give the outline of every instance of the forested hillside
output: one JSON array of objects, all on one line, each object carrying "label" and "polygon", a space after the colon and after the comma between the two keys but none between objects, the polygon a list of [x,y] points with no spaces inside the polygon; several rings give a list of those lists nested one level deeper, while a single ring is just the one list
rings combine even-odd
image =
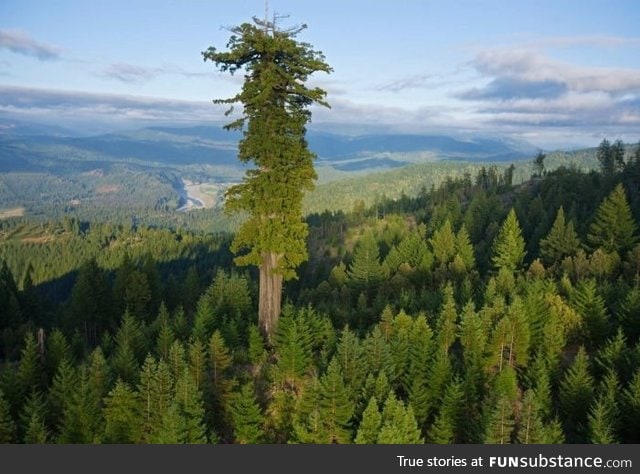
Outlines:
[{"label": "forested hillside", "polygon": [[309,260],[284,288],[285,305],[271,345],[265,341],[257,326],[257,274],[234,268],[229,250],[230,235],[72,219],[44,224],[15,217],[2,222],[0,286],[0,442],[111,443],[639,443],[640,434],[640,150],[629,147],[621,162],[603,146],[598,149],[599,171],[583,171],[574,167],[532,170],[532,179],[513,180],[513,168],[479,168],[438,183],[425,183],[415,196],[379,197],[371,207],[362,195],[351,211],[325,211],[307,216]]}]

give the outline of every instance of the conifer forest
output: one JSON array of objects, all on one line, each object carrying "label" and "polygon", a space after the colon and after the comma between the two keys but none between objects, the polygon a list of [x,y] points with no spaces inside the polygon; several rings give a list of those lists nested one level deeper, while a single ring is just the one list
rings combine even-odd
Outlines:
[{"label": "conifer forest", "polygon": [[242,104],[243,115],[226,127],[241,134],[236,156],[247,168],[244,178],[225,190],[225,218],[197,208],[177,220],[160,220],[158,209],[135,210],[143,219],[118,218],[108,214],[78,215],[72,208],[48,218],[24,216],[0,218],[0,443],[146,443],[479,444],[640,443],[640,145],[606,140],[592,150],[595,166],[589,169],[563,163],[553,165],[542,151],[513,166],[485,163],[429,181],[410,193],[367,200],[354,189],[349,195],[327,194],[332,208],[307,212],[303,199],[315,184],[314,152],[305,138],[312,107],[330,107],[332,98],[324,90],[305,85],[309,77],[333,72],[323,55],[296,37],[305,28],[279,29],[275,21],[259,20],[234,27],[226,51],[212,47],[201,54],[209,66],[224,74],[239,71],[245,76],[238,96],[214,101],[222,105]]}]

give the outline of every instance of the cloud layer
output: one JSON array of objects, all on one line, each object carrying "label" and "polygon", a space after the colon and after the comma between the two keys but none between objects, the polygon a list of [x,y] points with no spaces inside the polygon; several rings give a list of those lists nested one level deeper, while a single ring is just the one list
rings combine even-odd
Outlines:
[{"label": "cloud layer", "polygon": [[481,51],[469,64],[485,83],[480,86],[464,89],[454,96],[473,107],[474,113],[487,124],[508,130],[539,129],[565,129],[567,133],[576,133],[598,135],[614,133],[623,138],[637,140],[640,128],[640,70],[630,69],[580,66],[555,60],[537,51],[521,49],[503,50]]},{"label": "cloud layer", "polygon": [[54,122],[62,126],[78,128],[83,131],[90,130],[101,131],[107,129],[146,125],[154,123],[178,123],[215,122],[224,120],[223,111],[206,100],[201,102],[115,94],[106,94],[31,88],[0,85],[0,114],[21,119],[50,123]]},{"label": "cloud layer", "polygon": [[55,60],[60,58],[61,53],[61,49],[55,46],[38,42],[22,31],[14,30],[0,30],[0,49],[6,49],[18,54],[34,57],[40,60]]}]

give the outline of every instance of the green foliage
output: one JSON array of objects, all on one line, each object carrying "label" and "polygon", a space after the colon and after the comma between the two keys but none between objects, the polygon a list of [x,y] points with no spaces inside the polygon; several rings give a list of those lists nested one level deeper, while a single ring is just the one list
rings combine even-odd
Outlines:
[{"label": "green foliage", "polygon": [[541,256],[544,262],[548,264],[559,262],[565,257],[574,255],[579,248],[580,242],[574,229],[573,222],[565,223],[565,217],[562,205],[558,210],[556,218],[549,233],[544,239],[540,241]]},{"label": "green foliage", "polygon": [[640,370],[636,370],[628,387],[623,390],[621,401],[622,432],[626,443],[636,443],[640,442]]},{"label": "green foliage", "polygon": [[16,437],[16,426],[10,412],[10,407],[8,403],[5,399],[2,390],[0,390],[0,444],[8,444],[14,442]]},{"label": "green foliage", "polygon": [[437,341],[438,351],[445,353],[448,353],[456,338],[457,334],[457,321],[458,317],[456,307],[452,285],[448,284],[443,291],[443,304],[439,316],[437,324],[437,331],[438,336]]},{"label": "green foliage", "polygon": [[379,433],[377,441],[378,444],[423,444],[424,440],[421,435],[420,430],[416,422],[411,406],[405,406],[394,394],[390,394],[385,403],[382,413],[382,426]]},{"label": "green foliage", "polygon": [[[640,421],[637,271],[640,267],[637,245],[629,251],[577,248],[604,197],[621,181],[632,214],[638,218],[640,196],[633,185],[634,161],[609,176],[548,168],[543,177],[514,187],[495,169],[444,184],[441,188],[393,201],[379,196],[376,209],[360,206],[352,213],[328,213],[308,217],[310,264],[300,268],[300,280],[285,285],[286,306],[273,338],[266,339],[255,323],[256,272],[234,273],[229,260],[207,238],[186,232],[81,222],[74,219],[39,225],[26,221],[0,221],[0,255],[9,255],[9,265],[0,264],[0,440],[61,443],[306,442],[408,443],[419,442],[494,443],[638,442]],[[491,265],[491,241],[496,241],[493,257],[516,254],[505,245],[497,252],[497,240],[526,243],[532,264],[525,273],[521,264]],[[352,278],[364,241],[369,239],[378,273],[374,283],[359,286]],[[520,217],[520,239],[507,239],[507,205]],[[56,281],[57,262],[72,275]],[[36,233],[45,240],[37,243],[21,241]]]},{"label": "green foliage", "polygon": [[582,346],[576,356],[572,364],[566,372],[560,383],[559,390],[559,398],[560,406],[564,419],[565,431],[570,442],[586,442],[587,430],[585,423],[587,419],[589,407],[593,399],[594,387],[594,381],[589,372],[589,360],[585,350]]},{"label": "green foliage", "polygon": [[384,274],[383,269],[379,260],[379,252],[378,245],[373,234],[369,232],[364,235],[358,242],[355,248],[354,253],[353,260],[347,271],[348,279],[349,283],[358,289],[373,289],[382,281]]},{"label": "green foliage", "polygon": [[608,317],[604,299],[598,292],[595,280],[590,279],[580,281],[571,296],[571,301],[574,307],[582,317],[584,322],[587,340],[594,346],[601,344],[607,337],[610,331]]},{"label": "green foliage", "polygon": [[338,361],[334,358],[330,363],[326,373],[319,379],[313,376],[303,388],[302,395],[297,404],[294,417],[295,435],[296,440],[303,443],[330,444],[336,443],[343,444],[350,443],[353,437],[352,428],[352,420],[355,407],[343,378]]},{"label": "green foliage", "polygon": [[525,254],[525,244],[520,226],[514,210],[512,207],[509,213],[494,241],[492,262],[496,269],[505,269],[512,272],[521,268]]},{"label": "green foliage", "polygon": [[50,438],[50,432],[46,425],[45,421],[47,409],[47,405],[46,401],[40,393],[36,392],[31,392],[25,402],[20,418],[23,436],[23,442],[26,444],[43,444],[48,442]]},{"label": "green foliage", "polygon": [[303,311],[296,311],[290,307],[285,309],[278,323],[275,336],[275,347],[278,355],[276,380],[283,385],[295,388],[300,386],[310,367],[311,361],[311,336],[309,326]]},{"label": "green foliage", "polygon": [[41,364],[41,359],[37,345],[36,339],[33,333],[29,332],[25,335],[24,343],[17,374],[17,380],[19,388],[23,397],[27,396],[31,393],[37,391],[41,388],[43,382],[42,377],[43,374]]},{"label": "green foliage", "polygon": [[137,442],[149,443],[156,439],[163,426],[163,418],[166,414],[172,399],[173,381],[168,366],[162,361],[156,361],[152,356],[148,356],[142,366],[140,371],[139,382],[137,388],[138,406],[140,410],[139,416],[141,421],[140,438]]},{"label": "green foliage", "polygon": [[264,435],[262,427],[264,423],[264,418],[261,409],[256,400],[253,384],[250,382],[243,385],[239,393],[236,393],[231,403],[231,416],[234,428],[234,437],[236,442],[242,444],[257,444],[263,441]]},{"label": "green foliage", "polygon": [[462,381],[454,380],[451,384],[446,387],[442,400],[439,411],[429,431],[428,442],[436,444],[449,444],[459,442],[463,420],[464,394]]},{"label": "green foliage", "polygon": [[605,402],[601,399],[599,399],[589,412],[588,421],[590,436],[590,442],[594,444],[611,444],[616,442],[614,431],[609,419],[608,408]]},{"label": "green foliage", "polygon": [[512,437],[515,424],[515,417],[513,403],[507,396],[501,396],[492,408],[489,414],[489,419],[485,433],[484,444],[510,444],[512,441]]},{"label": "green foliage", "polygon": [[68,402],[64,406],[58,438],[56,442],[65,444],[96,443],[101,441],[101,437],[104,430],[101,409],[101,401],[98,393],[94,391],[91,385],[91,381],[89,371],[83,368],[80,373],[78,379],[78,384],[74,391],[70,393]]},{"label": "green foliage", "polygon": [[184,370],[176,380],[173,395],[172,403],[169,409],[170,416],[172,416],[171,424],[176,428],[177,442],[183,444],[203,444],[208,442],[208,436],[204,420],[205,414],[205,409],[202,397],[202,393],[197,388],[195,383],[188,370]]},{"label": "green foliage", "polygon": [[366,408],[363,413],[361,422],[356,435],[355,442],[357,444],[376,444],[381,426],[382,420],[382,416],[379,410],[376,399],[373,395],[369,400]]},{"label": "green foliage", "polygon": [[[209,374],[210,378],[212,402],[214,410],[219,417],[223,417],[228,407],[228,403],[231,397],[232,383],[230,379],[230,372],[232,365],[232,358],[221,334],[218,329],[212,335],[209,342]],[[176,378],[181,372],[175,374]]]},{"label": "green foliage", "polygon": [[611,175],[618,171],[623,170],[625,165],[624,156],[624,145],[621,140],[616,140],[613,145],[606,139],[603,139],[597,150],[597,158],[600,163],[601,170],[604,175]]},{"label": "green foliage", "polygon": [[619,183],[612,192],[605,198],[596,211],[593,221],[590,226],[587,240],[592,248],[601,248],[607,252],[617,252],[619,255],[631,249],[637,240],[637,226],[631,212],[627,199],[624,187]]},{"label": "green foliage", "polygon": [[104,442],[109,443],[133,443],[140,438],[141,421],[137,416],[140,411],[139,400],[133,390],[125,383],[119,379],[104,401],[105,406],[104,411],[105,425]]},{"label": "green foliage", "polygon": [[442,227],[437,230],[434,233],[430,241],[432,247],[436,265],[446,265],[452,260],[456,252],[456,239],[449,220],[446,220]]},{"label": "green foliage", "polygon": [[333,358],[328,367],[326,374],[320,379],[320,393],[319,400],[320,416],[322,427],[322,435],[317,441],[330,444],[335,443],[343,444],[352,442],[352,420],[354,409],[354,404],[348,389],[345,385],[342,373],[338,361]]},{"label": "green foliage", "polygon": [[331,68],[325,63],[322,54],[311,49],[310,45],[296,41],[295,36],[300,30],[279,30],[274,23],[254,24],[245,23],[232,29],[233,34],[228,42],[229,52],[220,52],[212,47],[202,53],[205,60],[211,60],[223,72],[233,73],[243,68],[247,73],[241,91],[232,98],[214,101],[228,104],[243,103],[243,117],[228,125],[227,129],[241,129],[248,125],[239,144],[239,160],[245,163],[253,161],[257,167],[248,171],[243,182],[227,189],[225,208],[232,212],[242,211],[248,213],[248,218],[237,232],[233,246],[235,251],[248,250],[247,254],[237,258],[239,264],[261,265],[264,253],[278,255],[276,269],[287,278],[293,277],[295,268],[306,259],[305,239],[307,235],[307,226],[302,221],[302,200],[304,191],[310,189],[316,176],[313,167],[313,154],[308,150],[305,135],[305,125],[310,119],[308,107],[315,103],[326,106],[324,91],[318,88],[309,89],[304,84],[310,75],[319,71],[330,72]]}]

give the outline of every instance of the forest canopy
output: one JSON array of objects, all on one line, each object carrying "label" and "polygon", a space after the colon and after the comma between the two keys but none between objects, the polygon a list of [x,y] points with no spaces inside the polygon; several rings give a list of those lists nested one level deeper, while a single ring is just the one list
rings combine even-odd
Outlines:
[{"label": "forest canopy", "polygon": [[[300,267],[300,278],[284,285],[284,308],[270,343],[258,330],[256,273],[233,267],[229,237],[138,226],[123,228],[106,223],[67,221],[45,225],[13,221],[3,223],[3,233],[14,236],[0,247],[1,372],[0,377],[0,440],[4,442],[109,443],[456,443],[636,443],[640,441],[640,232],[640,153],[628,146],[623,164],[612,171],[547,170],[522,183],[512,183],[507,175],[481,170],[474,176],[452,179],[412,197],[386,201],[348,211],[307,215],[309,261]],[[35,231],[42,239],[27,239]]]}]

